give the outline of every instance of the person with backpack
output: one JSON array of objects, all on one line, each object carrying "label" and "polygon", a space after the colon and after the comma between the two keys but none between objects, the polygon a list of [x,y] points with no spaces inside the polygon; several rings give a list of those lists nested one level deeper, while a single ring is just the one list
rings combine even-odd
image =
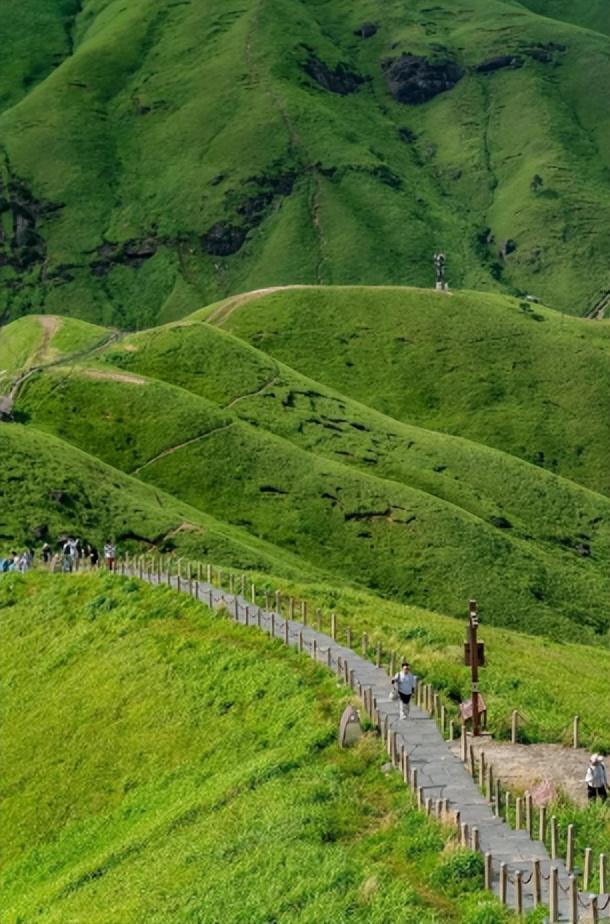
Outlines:
[{"label": "person with backpack", "polygon": [[587,795],[589,802],[598,799],[605,803],[607,797],[608,780],[605,766],[603,762],[603,756],[600,754],[591,754],[590,763],[587,769],[585,779],[587,786]]},{"label": "person with backpack", "polygon": [[400,671],[390,680],[397,690],[400,704],[400,719],[406,719],[409,717],[410,699],[416,687],[417,679],[411,672],[408,662],[403,662]]}]

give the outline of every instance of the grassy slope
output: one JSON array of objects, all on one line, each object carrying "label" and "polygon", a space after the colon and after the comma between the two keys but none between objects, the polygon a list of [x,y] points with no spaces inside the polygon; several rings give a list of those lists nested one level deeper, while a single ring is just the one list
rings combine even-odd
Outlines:
[{"label": "grassy slope", "polygon": [[480,293],[458,292],[449,297],[419,290],[360,288],[331,289],[313,288],[278,292],[230,306],[210,316],[215,322],[297,370],[396,419],[461,436],[501,449],[605,493],[610,493],[606,458],[610,435],[606,409],[610,377],[610,325],[567,318],[543,307]]},{"label": "grassy slope", "polygon": [[[475,586],[483,609],[495,623],[530,626],[531,630],[570,637],[574,620],[586,626],[592,640],[595,632],[604,635],[610,619],[605,555],[610,519],[608,500],[551,477],[540,478],[533,468],[529,488],[521,491],[521,509],[526,517],[518,532],[498,528],[482,516],[482,505],[474,512],[410,484],[409,473],[389,478],[338,462],[243,421],[231,412],[185,390],[143,378],[140,384],[87,377],[86,371],[75,368],[54,370],[27,383],[19,402],[19,412],[34,425],[49,430],[121,470],[132,472],[194,507],[249,530],[253,535],[293,552],[317,568],[326,568],[348,581],[358,581],[392,596],[457,615]],[[541,491],[546,495],[546,526],[529,531],[525,509]],[[496,465],[496,478],[513,479],[515,488],[531,474],[528,467],[504,458]],[[594,554],[582,559],[571,548],[585,532]],[[478,457],[475,449],[462,455],[463,468]],[[557,525],[549,526],[548,508],[560,511]],[[359,414],[353,414],[356,426],[363,426]]]},{"label": "grassy slope", "polygon": [[[571,742],[573,715],[581,715],[582,743],[607,754],[610,749],[610,701],[607,695],[607,677],[610,670],[610,652],[575,642],[536,638],[526,633],[491,625],[488,618],[481,619],[480,638],[485,642],[486,664],[481,673],[481,688],[489,709],[488,726],[496,738],[510,739],[512,709],[518,709],[523,718],[519,728],[520,740],[527,742],[560,742],[568,746]],[[251,575],[259,590],[260,602],[264,590],[272,592],[279,588],[284,596],[307,600],[310,614],[319,609],[323,615],[323,630],[329,632],[330,612],[336,613],[339,641],[345,640],[347,627],[351,628],[353,644],[357,649],[363,632],[368,636],[368,656],[374,660],[377,643],[382,645],[384,665],[388,664],[390,651],[398,658],[406,657],[413,666],[414,672],[441,692],[449,711],[457,717],[457,704],[470,695],[470,670],[463,663],[467,605],[461,618],[453,618],[411,606],[404,606],[359,589],[349,589],[336,583],[275,581],[264,575]]]},{"label": "grassy slope", "polygon": [[607,3],[603,0],[584,0],[584,2],[574,2],[574,0],[520,0],[521,4],[530,10],[548,18],[560,20],[605,34],[610,33],[610,14]]},{"label": "grassy slope", "polygon": [[[186,4],[167,6],[153,0],[85,4],[74,21],[75,4],[26,0],[7,18],[11,63],[0,86],[0,99],[17,104],[0,114],[3,161],[0,173],[3,188],[26,200],[35,224],[29,239],[15,244],[19,264],[0,269],[2,311],[12,317],[41,308],[125,327],[179,317],[214,297],[262,285],[292,282],[430,284],[433,250],[445,248],[452,284],[477,288],[530,290],[566,311],[582,315],[606,288],[607,147],[602,134],[608,116],[604,74],[607,63],[603,36],[539,16],[508,0],[439,0],[438,4],[387,2],[381,12],[364,0],[305,6],[293,0],[273,0],[255,7],[211,0],[204,16]],[[427,56],[453,55],[467,69],[506,51],[523,55],[524,67],[485,74],[469,71],[454,89],[421,106],[402,105],[391,98],[379,62],[404,51]],[[331,67],[343,61],[368,79],[348,97],[327,92],[303,73],[309,48]],[[219,221],[244,226],[246,212],[259,209],[244,246],[231,257],[205,253],[201,237]],[[151,259],[124,260],[124,244],[148,240],[158,249]],[[103,242],[111,242],[112,266],[100,275],[95,267]],[[363,20],[377,19],[378,33],[366,41],[352,34]],[[30,25],[48,19],[49,45],[42,50],[39,31]],[[554,43],[567,49],[551,51],[545,63],[528,54]],[[13,231],[8,208],[2,216],[9,254]],[[292,192],[273,190],[275,182],[294,174]],[[508,239],[516,246],[505,259],[497,256]],[[51,49],[59,65],[47,75]],[[411,131],[406,144],[398,129]]]},{"label": "grassy slope", "polygon": [[8,683],[3,700],[3,867],[0,885],[5,920],[47,923],[75,920],[121,924],[199,922],[203,924],[274,921],[307,924],[324,920],[359,922],[417,921],[421,924],[500,924],[500,913],[481,909],[490,899],[463,893],[474,881],[468,878],[452,895],[450,874],[456,863],[442,850],[448,835],[413,809],[411,796],[396,776],[378,772],[384,759],[374,738],[355,751],[341,752],[335,744],[336,726],[346,695],[322,669],[257,634],[210,616],[200,607],[169,592],[111,578],[32,576],[0,579],[2,613],[2,672]]},{"label": "grassy slope", "polygon": [[234,528],[190,507],[173,497],[136,480],[52,436],[15,425],[0,428],[0,469],[2,473],[2,502],[0,516],[0,539],[3,553],[25,543],[36,543],[47,537],[52,541],[64,534],[77,534],[100,546],[109,535],[124,546],[132,544],[141,550],[153,547],[199,557],[207,556],[238,568],[260,567],[273,573],[302,575],[302,564],[287,553],[238,528]]}]

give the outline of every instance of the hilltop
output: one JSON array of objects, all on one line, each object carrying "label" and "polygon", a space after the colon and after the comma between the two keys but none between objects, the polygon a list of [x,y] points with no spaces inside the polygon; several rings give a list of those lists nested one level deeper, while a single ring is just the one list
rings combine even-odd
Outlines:
[{"label": "hilltop", "polygon": [[[582,641],[605,643],[610,619],[607,564],[610,539],[610,511],[602,449],[607,439],[604,385],[608,371],[606,325],[569,318],[542,308],[534,313],[506,297],[461,293],[451,296],[404,290],[314,288],[273,293],[212,307],[175,324],[112,339],[90,354],[50,365],[22,382],[14,410],[29,436],[20,469],[35,498],[26,518],[12,517],[22,542],[36,525],[65,523],[76,504],[55,505],[52,519],[46,514],[44,450],[36,457],[33,432],[41,446],[51,433],[54,458],[78,449],[117,471],[117,486],[131,480],[149,492],[150,527],[135,529],[112,503],[105,507],[99,488],[79,500],[90,528],[111,530],[117,539],[167,551],[177,546],[206,559],[224,546],[222,563],[290,576],[334,576],[341,584],[360,585],[389,598],[457,616],[474,592],[489,622],[570,640],[577,625]],[[174,528],[160,530],[154,497],[159,488],[167,502]],[[487,372],[470,360],[469,340],[476,339]],[[570,383],[556,402],[556,390],[562,377]],[[540,381],[535,401],[529,383]]]},{"label": "hilltop", "polygon": [[603,0],[439,0],[435,3],[389,1],[380,9],[363,0],[305,5],[295,0],[271,0],[253,5],[210,0],[203,15],[196,5],[145,0],[76,3],[22,0],[0,24],[5,61],[0,79],[0,319],[36,312],[66,314],[97,323],[132,329],[175,319],[225,295],[258,287],[290,283],[431,285],[433,252],[444,249],[452,286],[533,295],[572,315],[598,314],[607,303],[608,197],[607,13]]},{"label": "hilltop", "polygon": [[201,922],[207,924],[243,923],[246,894],[249,924],[270,921],[310,924],[323,920],[381,924],[400,907],[426,924],[472,924],[477,921],[507,922],[493,898],[480,893],[479,862],[451,848],[450,831],[415,810],[413,797],[398,775],[379,772],[386,757],[376,738],[369,735],[355,750],[341,751],[336,743],[337,724],[348,697],[326,670],[257,632],[237,626],[165,588],[154,589],[117,577],[33,575],[0,579],[2,622],[1,668],[7,683],[3,703],[3,863],[0,881],[4,921],[55,924],[73,919],[120,924]]}]

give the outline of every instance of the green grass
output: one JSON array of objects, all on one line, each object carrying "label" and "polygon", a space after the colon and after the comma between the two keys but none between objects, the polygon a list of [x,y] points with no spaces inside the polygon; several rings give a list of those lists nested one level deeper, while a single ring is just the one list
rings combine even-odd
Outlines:
[{"label": "green grass", "polygon": [[[533,11],[512,0],[389,1],[379,10],[366,0],[310,4],[279,0],[253,7],[225,0],[209,0],[205,17],[185,3],[166,7],[153,0],[77,4],[75,0],[10,0],[0,33],[7,60],[0,82],[2,262],[0,270],[0,313],[5,318],[42,310],[133,328],[181,317],[208,301],[255,287],[296,282],[336,284],[433,284],[432,255],[439,246],[446,250],[451,284],[490,291],[531,292],[570,314],[586,314],[607,289],[607,65],[605,36],[580,25],[602,28],[603,3],[529,0]],[[453,57],[466,71],[457,86],[422,105],[400,104],[391,97],[380,62],[407,52],[433,59]],[[345,97],[322,89],[302,68],[311,53],[332,68],[341,62],[366,78],[357,91]],[[228,255],[205,252],[204,236],[220,221],[248,232],[239,251]],[[27,234],[15,236],[8,201],[16,192],[32,220]],[[507,52],[520,57],[523,66],[482,74],[475,66]],[[367,19],[380,28],[366,41],[353,33]],[[155,245],[139,259],[140,245],[148,240]],[[98,266],[108,242],[107,263]]]},{"label": "green grass", "polygon": [[[583,481],[593,481],[602,470],[608,429],[603,381],[607,371],[605,330],[546,311],[544,323],[530,319],[511,301],[467,294],[447,298],[402,290],[313,290],[288,292],[249,302],[226,317],[224,323],[269,349],[267,354],[198,319],[128,336],[97,354],[93,363],[55,367],[27,382],[17,405],[18,416],[30,426],[47,431],[196,508],[300,558],[302,570],[332,571],[343,583],[360,583],[385,596],[457,616],[474,593],[490,622],[571,640],[577,623],[586,641],[605,641],[609,623],[607,553],[610,536],[610,511],[606,497],[480,442],[494,442],[504,451],[529,440],[521,455],[532,458],[540,445],[561,447],[560,473],[576,458]],[[590,369],[590,391],[568,386],[556,402],[559,377],[575,366],[568,345],[581,330],[585,339],[576,362]],[[475,335],[481,342],[485,372],[459,364],[466,342]],[[447,343],[441,363],[460,372],[434,395],[435,379],[444,380],[435,337]],[[294,365],[345,390],[338,392],[274,359],[289,354]],[[387,374],[388,360],[378,372],[378,350],[396,357],[395,374]],[[458,433],[469,428],[480,443],[442,432],[451,427]],[[432,420],[421,411],[430,391],[436,408]],[[530,382],[542,383],[533,401]],[[586,450],[571,449],[566,436]]]},{"label": "green grass", "polygon": [[[517,537],[482,518],[480,507],[474,513],[405,482],[362,471],[300,448],[288,441],[218,410],[205,400],[156,381],[140,384],[90,379],[74,369],[68,374],[60,369],[27,384],[19,404],[20,413],[33,423],[124,471],[139,473],[139,477],[195,508],[248,531],[260,539],[300,556],[304,565],[333,572],[345,581],[359,582],[390,596],[454,614],[459,613],[474,586],[491,621],[511,625],[526,625],[538,632],[570,638],[576,620],[591,639],[604,637],[609,621],[604,547],[610,518],[606,499],[547,479],[546,509],[572,509],[576,524],[559,523],[554,537],[547,524],[536,541],[525,527]],[[569,546],[585,530],[594,554],[581,559]]]},{"label": "green grass", "polygon": [[[610,702],[607,695],[607,677],[610,670],[610,651],[584,644],[580,634],[571,641],[533,637],[525,632],[492,625],[489,614],[481,610],[480,638],[485,644],[486,665],[481,671],[480,687],[488,706],[488,729],[499,739],[510,739],[512,709],[517,709],[523,717],[519,727],[519,737],[524,743],[555,742],[570,746],[572,739],[572,720],[575,713],[581,716],[581,743],[593,750],[610,751]],[[408,659],[415,673],[441,693],[449,717],[457,718],[457,705],[470,695],[470,672],[463,662],[463,644],[466,637],[467,605],[461,618],[453,618],[428,610],[398,604],[364,591],[326,582],[292,582],[252,573],[249,577],[257,587],[259,604],[264,602],[263,592],[281,589],[285,605],[289,597],[307,600],[310,618],[314,623],[317,609],[322,613],[323,631],[330,632],[330,612],[336,615],[339,640],[344,642],[349,627],[354,648],[360,650],[363,632],[368,636],[367,656],[374,661],[377,643],[381,645],[383,665],[387,666],[392,651],[397,665],[402,658]]]},{"label": "green grass", "polygon": [[480,888],[480,861],[453,850],[450,833],[414,809],[412,797],[397,775],[379,772],[385,758],[376,739],[367,736],[358,748],[344,753],[336,746],[336,726],[347,695],[323,669],[260,634],[232,625],[171,591],[111,577],[30,575],[0,579],[2,618],[3,728],[3,866],[0,884],[5,921],[49,924],[77,920],[164,924],[234,922],[376,922],[417,920],[419,924],[498,924],[509,919]]},{"label": "green grass", "polygon": [[456,292],[449,296],[419,290],[324,287],[288,290],[232,304],[210,315],[209,308],[194,317],[205,317],[304,374],[401,421],[468,438],[502,450],[605,493],[610,493],[606,457],[609,442],[608,409],[610,325],[568,318],[550,310],[517,300],[471,292]]},{"label": "green grass", "polygon": [[155,548],[196,557],[208,556],[237,568],[260,567],[267,571],[298,576],[302,575],[302,563],[286,552],[260,541],[247,532],[218,521],[158,490],[133,479],[54,437],[15,425],[0,428],[0,469],[2,473],[2,503],[0,511],[0,550],[5,554],[26,544],[36,546],[47,540],[54,544],[62,535],[76,534],[100,547],[109,536],[125,551]]},{"label": "green grass", "polygon": [[0,328],[0,387],[8,391],[12,382],[23,372],[33,366],[60,361],[73,354],[79,354],[92,350],[110,335],[105,329],[76,319],[55,317],[27,316]]}]

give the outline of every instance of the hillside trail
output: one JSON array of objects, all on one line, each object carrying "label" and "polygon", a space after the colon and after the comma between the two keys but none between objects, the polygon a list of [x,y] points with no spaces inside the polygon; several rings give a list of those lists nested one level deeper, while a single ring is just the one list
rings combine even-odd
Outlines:
[{"label": "hillside trail", "polygon": [[[47,369],[71,364],[79,360],[90,357],[99,352],[124,335],[115,330],[110,332],[99,341],[91,346],[45,362],[39,362],[26,368],[10,383],[9,388],[4,396],[0,395],[0,402],[4,413],[10,415],[19,393],[26,381],[39,372]],[[61,325],[61,318],[47,315],[48,319],[43,322],[44,334],[43,343],[37,349],[33,357],[44,356],[54,335]],[[46,316],[38,316],[42,318]]]},{"label": "hillside trail", "polygon": [[[223,300],[205,319],[205,323],[222,326],[237,308],[266,295],[282,291],[299,290],[311,290],[328,288],[327,286],[315,284],[291,284],[289,285],[280,285],[256,289]],[[417,286],[382,286],[378,288],[398,288],[409,291],[416,291],[422,288]],[[359,285],[345,286],[332,286],[333,290],[346,288],[353,289],[364,289],[372,287]],[[431,289],[442,296],[450,296],[454,293],[450,290],[440,291]]]},{"label": "hillside trail", "polygon": [[[375,665],[322,631],[286,615],[278,603],[276,610],[264,609],[237,593],[227,591],[203,580],[186,579],[151,569],[145,572],[140,561],[139,567],[121,560],[116,570],[119,574],[137,577],[154,585],[165,585],[187,594],[243,625],[261,630],[310,657],[333,672],[352,689],[365,706],[375,725],[380,731],[391,762],[416,795],[418,806],[445,823],[455,823],[459,840],[486,855],[486,887],[499,895],[504,903],[520,911],[528,910],[537,903],[548,904],[551,897],[551,880],[556,876],[555,911],[549,918],[553,921],[585,922],[591,920],[591,894],[578,891],[578,882],[560,858],[551,860],[543,843],[530,838],[528,831],[512,829],[503,819],[497,806],[484,795],[438,729],[435,719],[422,708],[412,704],[408,721],[400,720],[398,705],[390,698],[391,684],[385,669]],[[599,904],[598,921],[610,921],[610,895],[601,895],[596,900]]]}]

